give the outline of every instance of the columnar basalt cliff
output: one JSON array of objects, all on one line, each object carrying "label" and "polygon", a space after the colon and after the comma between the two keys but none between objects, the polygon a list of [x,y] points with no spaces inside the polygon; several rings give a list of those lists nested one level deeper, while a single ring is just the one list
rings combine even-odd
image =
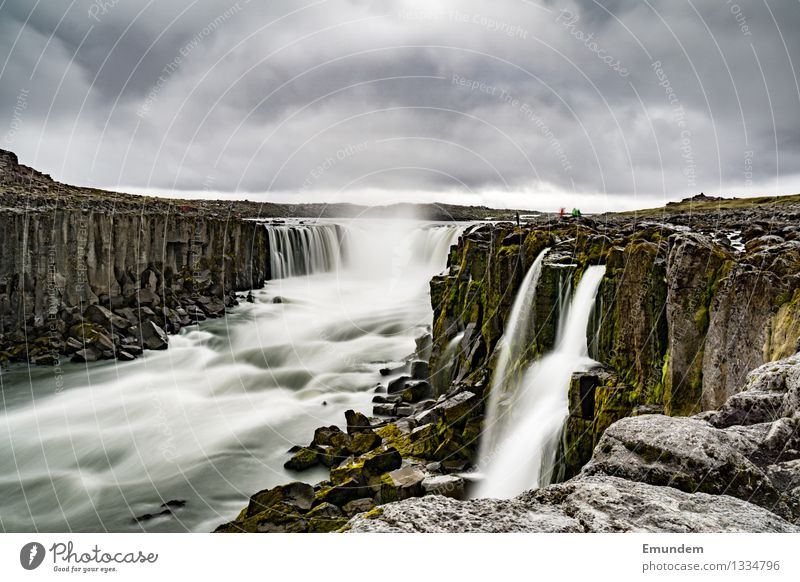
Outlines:
[{"label": "columnar basalt cliff", "polygon": [[269,275],[267,233],[261,224],[237,218],[182,211],[179,206],[152,209],[134,201],[116,206],[85,192],[58,183],[32,169],[19,165],[14,155],[4,151],[0,157],[0,184],[4,202],[0,215],[0,361],[26,361],[36,364],[54,364],[65,354],[83,362],[104,358],[131,359],[146,349],[161,349],[167,346],[167,333],[176,333],[181,327],[204,319],[224,315],[226,307],[236,304],[235,291],[247,291],[260,287]]}]

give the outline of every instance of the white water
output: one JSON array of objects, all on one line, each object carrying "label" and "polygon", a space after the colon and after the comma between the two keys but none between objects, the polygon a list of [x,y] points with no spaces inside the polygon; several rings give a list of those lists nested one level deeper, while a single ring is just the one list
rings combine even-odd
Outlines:
[{"label": "white water", "polygon": [[270,267],[271,279],[276,279],[337,270],[342,252],[338,226],[334,224],[291,224],[289,225],[271,225],[267,227],[270,252]]},{"label": "white water", "polygon": [[[447,252],[461,228],[424,223],[374,220],[344,224],[346,253],[331,271],[270,281],[264,290],[254,292],[255,304],[243,303],[223,319],[211,320],[171,338],[169,350],[149,353],[134,362],[101,362],[89,365],[65,363],[57,377],[52,367],[15,367],[0,374],[0,531],[209,531],[222,522],[233,519],[253,492],[298,478],[312,483],[328,477],[322,468],[295,475],[283,470],[289,446],[309,443],[317,426],[344,423],[343,412],[350,407],[371,414],[372,388],[381,380],[379,368],[398,363],[415,350],[415,340],[431,322],[429,278],[445,267]],[[160,504],[177,498],[188,502],[176,515],[138,524],[132,523],[133,516],[160,511]],[[272,303],[277,295],[284,303]]]},{"label": "white water", "polygon": [[[571,375],[576,371],[589,368],[595,363],[588,355],[587,328],[599,286],[605,271],[604,266],[592,266],[587,269],[580,281],[560,326],[559,337],[553,350],[531,365],[516,388],[515,401],[510,411],[500,411],[510,417],[501,419],[503,428],[495,441],[494,448],[486,452],[481,459],[484,478],[477,490],[477,497],[511,498],[528,489],[547,485],[551,480],[563,425],[568,413],[568,391]],[[499,420],[489,415],[485,421],[488,427]]]},{"label": "white water", "polygon": [[487,407],[485,426],[481,440],[479,459],[486,457],[495,449],[498,440],[503,432],[508,416],[507,412],[514,403],[519,392],[516,388],[517,384],[510,375],[531,341],[531,331],[534,326],[532,314],[536,289],[540,276],[543,261],[550,248],[545,248],[537,257],[525,276],[516,296],[509,315],[505,332],[500,340],[499,353],[493,376]]}]

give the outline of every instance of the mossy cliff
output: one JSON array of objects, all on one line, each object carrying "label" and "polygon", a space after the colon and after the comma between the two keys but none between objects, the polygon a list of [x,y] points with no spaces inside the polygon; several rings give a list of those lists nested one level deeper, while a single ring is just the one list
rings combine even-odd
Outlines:
[{"label": "mossy cliff", "polygon": [[765,362],[787,357],[798,350],[800,303],[800,237],[797,205],[789,204],[762,216],[755,210],[738,209],[707,217],[676,214],[667,222],[615,215],[592,218],[540,221],[520,228],[510,223],[486,224],[467,230],[451,254],[447,272],[430,282],[434,315],[431,369],[441,376],[433,379],[434,387],[478,379],[490,386],[499,342],[524,275],[543,248],[550,247],[538,283],[526,351],[512,366],[520,368],[553,347],[565,296],[574,288],[588,265],[607,265],[587,334],[591,355],[603,369],[575,376],[570,391],[570,415],[566,425],[564,454],[567,476],[575,473],[588,459],[606,427],[622,417],[661,411],[669,415],[688,415],[717,408],[742,385],[747,372]]}]

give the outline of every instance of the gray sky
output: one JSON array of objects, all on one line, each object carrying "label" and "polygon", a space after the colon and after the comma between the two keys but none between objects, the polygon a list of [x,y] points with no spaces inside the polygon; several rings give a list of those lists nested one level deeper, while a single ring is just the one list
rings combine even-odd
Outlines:
[{"label": "gray sky", "polygon": [[22,161],[69,183],[176,196],[230,196],[261,200],[386,202],[422,200],[547,209],[575,205],[590,209],[643,207],[695,194],[752,195],[800,193],[800,36],[800,1],[571,0],[566,2],[514,0],[457,1],[439,0],[234,1],[222,0],[0,0],[0,147],[15,151]]}]

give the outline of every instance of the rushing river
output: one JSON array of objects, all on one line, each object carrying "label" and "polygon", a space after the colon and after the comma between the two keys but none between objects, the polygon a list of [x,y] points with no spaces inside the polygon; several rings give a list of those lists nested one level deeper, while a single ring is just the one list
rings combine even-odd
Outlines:
[{"label": "rushing river", "polygon": [[[343,423],[343,412],[350,407],[370,414],[374,387],[382,380],[378,369],[404,361],[431,322],[429,278],[444,269],[448,250],[462,229],[458,226],[404,221],[356,221],[341,225],[343,243],[334,257],[312,257],[307,266],[331,270],[269,281],[263,290],[254,291],[254,303],[242,303],[224,318],[200,323],[172,337],[167,351],[149,352],[133,362],[108,361],[91,364],[63,364],[58,376],[53,368],[16,366],[0,374],[0,531],[207,531],[235,517],[253,492],[296,478],[315,483],[327,476],[322,469],[297,475],[283,470],[290,446],[309,442],[317,426]],[[133,517],[161,512],[161,504],[174,499],[187,502],[172,515],[137,523]],[[325,231],[325,240],[303,239],[312,253],[330,253],[331,235]],[[289,256],[275,256],[285,276],[297,272]],[[287,240],[278,227],[275,235]]]}]

